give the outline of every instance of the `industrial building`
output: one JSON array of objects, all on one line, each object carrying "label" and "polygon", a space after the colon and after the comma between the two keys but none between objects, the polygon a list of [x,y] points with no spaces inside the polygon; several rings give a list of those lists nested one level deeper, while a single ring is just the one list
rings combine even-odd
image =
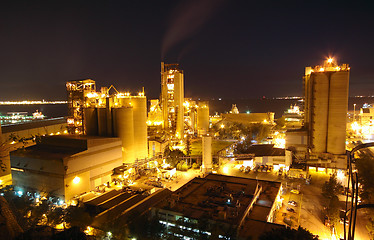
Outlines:
[{"label": "industrial building", "polygon": [[[265,231],[284,226],[273,223],[275,212],[281,206],[280,195],[282,187],[280,182],[275,182],[213,174],[209,174],[204,178],[194,178],[161,202],[154,206],[152,209],[153,214],[158,215],[160,223],[164,224],[168,232],[180,238],[187,239],[192,239],[198,233],[202,234],[210,239],[214,239],[234,237],[237,239],[247,239],[251,236],[254,240]],[[201,226],[205,226],[204,230],[200,232]],[[252,226],[256,226],[255,230]]]},{"label": "industrial building", "polygon": [[0,187],[10,185],[12,185],[12,181],[9,152],[8,144],[7,139],[2,133],[2,128],[0,123]]},{"label": "industrial building", "polygon": [[246,124],[244,125],[260,123],[267,124],[274,124],[274,117],[275,113],[271,112],[266,112],[268,113],[232,113],[222,114],[222,120],[219,124],[224,124],[229,122],[233,123]]},{"label": "industrial building", "polygon": [[244,153],[244,158],[239,155],[236,160],[241,162],[244,166],[248,166],[252,167],[264,165],[264,166],[273,166],[275,171],[280,169],[287,170],[290,168],[292,161],[292,152],[283,148],[278,148],[274,147],[274,144],[255,144],[248,147]]},{"label": "industrial building", "polygon": [[70,200],[75,196],[95,189],[99,186],[110,182],[113,168],[117,167],[122,165],[122,141],[118,138],[112,138],[92,136],[76,135],[61,135],[59,136],[53,136],[43,137],[41,143],[28,147],[23,150],[15,151],[11,152],[10,160],[11,162],[13,182],[17,189],[23,191],[31,191],[47,193],[61,199]]},{"label": "industrial building", "polygon": [[338,65],[332,57],[325,61],[323,66],[310,67],[306,67],[304,79],[304,93],[305,97],[304,112],[304,126],[308,133],[308,149],[311,153],[308,158],[308,161],[313,161],[319,163],[321,159],[326,160],[333,167],[340,168],[344,168],[345,158],[346,121],[347,117],[348,103],[349,77],[350,67],[346,64]]},{"label": "industrial building", "polygon": [[[130,95],[130,93],[120,93],[112,86],[108,88],[103,87],[100,92],[96,92],[95,83],[92,79],[78,81],[71,81],[67,83],[67,88],[69,99],[69,112],[74,114],[68,117],[68,125],[71,129],[75,129],[73,133],[84,134],[90,136],[117,137],[122,140],[123,160],[125,164],[133,164],[138,160],[145,160],[148,156],[147,129],[147,101],[143,90],[136,95]],[[111,89],[114,93],[110,93]]]},{"label": "industrial building", "polygon": [[169,131],[178,139],[182,139],[184,136],[184,109],[183,105],[184,101],[184,77],[183,70],[181,70],[179,64],[166,64],[163,62],[161,62],[161,103],[163,114],[163,128]]}]

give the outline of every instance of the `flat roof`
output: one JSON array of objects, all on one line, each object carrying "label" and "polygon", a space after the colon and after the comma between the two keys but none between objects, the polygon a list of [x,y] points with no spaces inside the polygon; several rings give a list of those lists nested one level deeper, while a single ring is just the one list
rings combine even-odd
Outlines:
[{"label": "flat roof", "polygon": [[[205,217],[215,221],[224,222],[231,224],[238,225],[244,215],[246,210],[252,201],[258,184],[262,187],[262,192],[260,196],[264,203],[256,208],[256,219],[266,219],[280,187],[281,183],[268,181],[214,174],[210,174],[203,178],[194,178],[175,192],[171,197],[176,200],[175,204],[170,205],[170,199],[166,199],[154,207],[180,213],[181,215],[195,219]],[[273,198],[271,203],[265,200]],[[253,214],[251,213],[249,217]]]},{"label": "flat roof", "polygon": [[90,147],[92,147],[100,145],[119,141],[120,143],[120,138],[113,138],[93,136],[79,135],[56,135],[43,137],[41,143],[31,146],[21,150],[11,152],[11,155],[16,156],[28,156],[33,158],[44,159],[62,159],[73,155],[86,150]]}]

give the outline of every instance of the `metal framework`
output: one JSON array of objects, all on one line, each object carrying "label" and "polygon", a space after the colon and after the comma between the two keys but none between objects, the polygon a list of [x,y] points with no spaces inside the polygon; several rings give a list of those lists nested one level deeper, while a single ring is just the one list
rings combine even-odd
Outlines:
[{"label": "metal framework", "polygon": [[83,108],[85,103],[85,99],[88,93],[96,91],[95,81],[90,79],[83,80],[69,81],[66,84],[68,96],[68,130],[70,134],[83,134]]},{"label": "metal framework", "polygon": [[[363,208],[374,208],[374,204],[366,204],[358,205],[358,175],[357,171],[353,171],[352,167],[352,163],[355,163],[357,159],[354,158],[354,153],[359,150],[365,148],[374,146],[374,142],[370,142],[372,143],[361,144],[357,146],[350,151],[347,152],[347,163],[349,170],[348,180],[348,184],[346,195],[346,202],[344,220],[344,240],[354,240],[357,211],[357,210]],[[348,189],[351,190],[351,196],[350,209],[348,202],[349,194]],[[349,224],[347,227],[346,224],[348,216],[349,214]],[[350,185],[351,181],[352,183],[351,189],[350,189]]]}]

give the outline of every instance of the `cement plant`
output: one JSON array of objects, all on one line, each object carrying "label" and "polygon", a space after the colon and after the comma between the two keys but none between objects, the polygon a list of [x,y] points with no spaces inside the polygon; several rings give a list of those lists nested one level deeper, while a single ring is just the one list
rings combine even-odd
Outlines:
[{"label": "cement plant", "polygon": [[[373,107],[368,104],[352,112],[348,110],[348,96],[350,67],[346,64],[338,65],[334,58],[329,58],[320,66],[305,68],[305,75],[300,82],[304,87],[304,96],[276,120],[274,112],[242,113],[235,104],[225,113],[209,112],[209,101],[200,101],[184,97],[184,72],[180,65],[161,62],[160,99],[147,99],[143,85],[137,93],[118,91],[114,85],[97,89],[97,83],[91,79],[66,81],[68,116],[61,119],[45,119],[35,116],[33,120],[10,123],[4,118],[2,127],[1,162],[2,209],[6,209],[4,235],[11,239],[26,233],[25,229],[44,228],[43,232],[47,237],[33,233],[39,239],[49,239],[46,228],[57,232],[68,229],[78,231],[88,239],[257,239],[270,231],[294,230],[303,231],[314,239],[366,239],[366,230],[362,215],[357,209],[368,207],[363,184],[357,174],[360,167],[355,161],[374,156],[371,148]],[[19,201],[26,202],[31,206],[21,209]],[[13,113],[10,119],[19,120],[21,115]],[[142,231],[138,224],[147,226]]]}]

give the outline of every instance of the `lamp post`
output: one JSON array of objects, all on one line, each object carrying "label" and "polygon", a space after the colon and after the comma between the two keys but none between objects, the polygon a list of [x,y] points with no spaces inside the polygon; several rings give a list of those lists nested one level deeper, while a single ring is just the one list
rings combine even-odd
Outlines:
[{"label": "lamp post", "polygon": [[353,121],[355,121],[355,110],[356,104],[353,104],[354,106]]}]

